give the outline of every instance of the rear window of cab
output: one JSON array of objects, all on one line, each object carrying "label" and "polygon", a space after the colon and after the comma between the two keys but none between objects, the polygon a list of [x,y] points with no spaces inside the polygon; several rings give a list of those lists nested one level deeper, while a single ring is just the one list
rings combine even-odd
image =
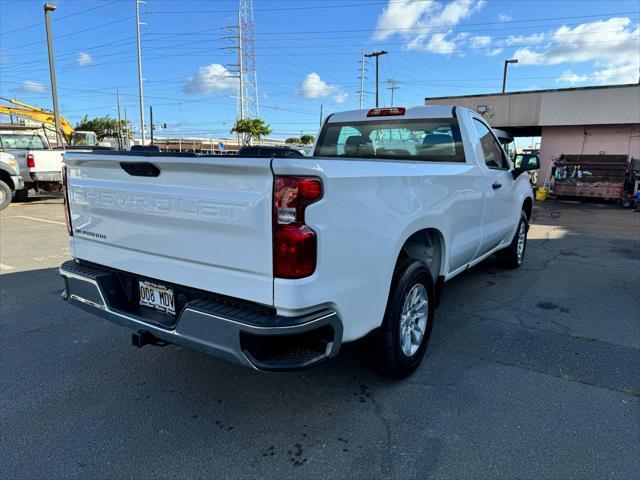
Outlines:
[{"label": "rear window of cab", "polygon": [[444,162],[465,162],[463,147],[457,118],[449,119],[385,120],[330,123],[324,125],[315,148],[314,156],[377,159]]}]

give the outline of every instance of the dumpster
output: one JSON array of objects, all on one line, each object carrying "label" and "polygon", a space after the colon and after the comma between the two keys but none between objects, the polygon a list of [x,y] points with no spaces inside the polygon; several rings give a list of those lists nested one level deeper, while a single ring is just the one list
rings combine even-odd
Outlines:
[{"label": "dumpster", "polygon": [[554,176],[553,191],[556,196],[583,197],[591,197],[607,199],[620,199],[624,191],[624,184],[629,163],[627,155],[563,155],[555,163],[556,174]]}]

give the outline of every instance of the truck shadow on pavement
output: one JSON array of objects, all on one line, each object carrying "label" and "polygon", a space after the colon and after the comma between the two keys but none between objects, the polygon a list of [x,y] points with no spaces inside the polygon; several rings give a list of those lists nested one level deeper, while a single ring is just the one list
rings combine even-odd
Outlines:
[{"label": "truck shadow on pavement", "polygon": [[[58,297],[63,287],[56,268],[0,275],[2,362],[2,460],[7,477],[123,477],[139,471],[150,477],[296,478],[301,474],[326,478],[394,478],[474,475],[511,477],[542,474],[550,451],[573,449],[575,456],[565,459],[566,471],[580,472],[586,457],[580,439],[592,441],[614,458],[620,469],[633,468],[637,444],[615,441],[621,433],[633,437],[640,398],[640,341],[637,330],[638,297],[634,280],[640,260],[590,241],[587,235],[549,234],[550,228],[534,226],[524,266],[516,271],[502,270],[492,258],[446,284],[426,359],[414,375],[400,383],[383,379],[366,367],[358,344],[345,345],[338,358],[306,371],[272,374],[253,372],[177,346],[132,348],[129,331],[69,306]],[[503,464],[501,471],[485,464],[489,443],[494,464]],[[607,471],[605,466],[591,465],[589,472]],[[512,425],[521,425],[528,435],[523,437]],[[616,298],[616,315],[606,306]],[[534,450],[540,442],[548,442],[544,450]],[[465,463],[453,460],[465,451]],[[557,429],[554,437],[547,436],[548,428]],[[562,477],[562,471],[553,470],[554,478]],[[521,448],[529,453],[516,459]],[[616,424],[617,433],[605,425]]]}]

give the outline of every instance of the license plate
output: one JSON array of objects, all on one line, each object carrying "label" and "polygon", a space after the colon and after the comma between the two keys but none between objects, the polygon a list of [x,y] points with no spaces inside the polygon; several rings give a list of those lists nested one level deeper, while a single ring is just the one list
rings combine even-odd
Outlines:
[{"label": "license plate", "polygon": [[150,307],[168,314],[175,315],[175,303],[173,290],[164,286],[146,281],[139,281],[139,304],[145,306]]}]

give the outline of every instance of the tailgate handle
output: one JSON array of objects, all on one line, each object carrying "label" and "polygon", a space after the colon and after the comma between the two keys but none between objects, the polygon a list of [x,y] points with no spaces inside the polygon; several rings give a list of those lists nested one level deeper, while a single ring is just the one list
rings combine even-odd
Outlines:
[{"label": "tailgate handle", "polygon": [[146,162],[120,162],[120,167],[130,175],[134,176],[153,177],[158,177],[160,173],[160,169],[152,163]]}]

